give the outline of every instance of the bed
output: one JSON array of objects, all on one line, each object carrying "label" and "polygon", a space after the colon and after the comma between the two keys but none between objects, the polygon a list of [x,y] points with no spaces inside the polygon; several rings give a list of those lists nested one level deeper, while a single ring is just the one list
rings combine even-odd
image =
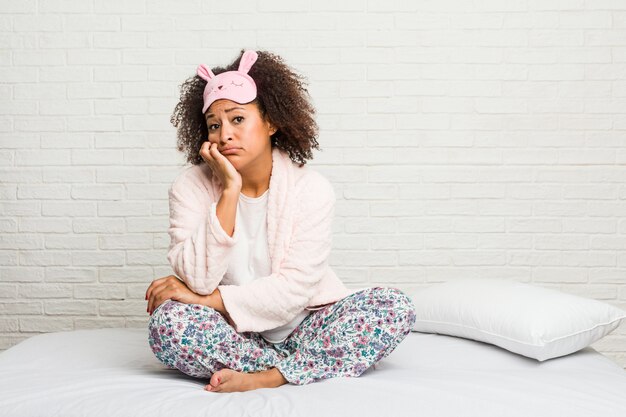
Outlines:
[{"label": "bed", "polygon": [[96,329],[42,334],[23,341],[0,354],[0,415],[9,417],[98,416],[278,416],[453,416],[588,417],[593,416],[626,417],[626,372],[616,363],[589,347],[569,355],[541,362],[486,343],[447,335],[413,332],[386,358],[357,378],[334,378],[302,386],[288,385],[239,393],[213,393],[202,390],[206,382],[166,368],[155,359],[147,344],[147,329]]}]

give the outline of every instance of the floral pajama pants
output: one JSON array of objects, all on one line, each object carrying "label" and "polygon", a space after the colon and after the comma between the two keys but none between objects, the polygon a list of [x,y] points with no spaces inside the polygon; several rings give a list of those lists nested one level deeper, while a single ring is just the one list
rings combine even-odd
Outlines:
[{"label": "floral pajama pants", "polygon": [[210,307],[193,304],[185,304],[169,300],[160,305],[152,314],[149,324],[149,344],[156,357],[169,368],[176,368],[190,376],[210,378],[214,372],[226,368],[250,374],[276,367],[289,383],[301,385],[332,377],[358,377],[369,367],[390,354],[411,330],[416,318],[415,309],[409,297],[396,288],[371,287],[361,290],[319,310],[312,311],[286,339],[279,343],[269,343],[257,332],[236,332],[220,313]]}]

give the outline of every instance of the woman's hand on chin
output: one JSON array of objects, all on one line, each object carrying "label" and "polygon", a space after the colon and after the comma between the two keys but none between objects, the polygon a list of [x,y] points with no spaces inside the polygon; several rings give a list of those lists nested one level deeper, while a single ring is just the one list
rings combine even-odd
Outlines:
[{"label": "woman's hand on chin", "polygon": [[236,169],[227,157],[220,153],[217,143],[212,143],[207,141],[201,146],[199,154],[209,166],[211,170],[217,177],[225,189],[235,190],[238,194],[242,187],[243,182],[241,174]]}]

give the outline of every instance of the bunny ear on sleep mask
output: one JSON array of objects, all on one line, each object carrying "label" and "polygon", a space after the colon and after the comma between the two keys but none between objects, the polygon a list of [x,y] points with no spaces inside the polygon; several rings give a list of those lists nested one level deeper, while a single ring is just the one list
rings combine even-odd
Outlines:
[{"label": "bunny ear on sleep mask", "polygon": [[251,50],[246,50],[248,51],[245,51],[241,58],[238,70],[239,72],[248,73],[252,66],[256,61],[258,59],[258,55],[255,51]]},{"label": "bunny ear on sleep mask", "polygon": [[204,64],[200,64],[197,69],[197,75],[204,79],[204,80],[208,81],[213,78],[215,78],[214,74],[210,68]]},{"label": "bunny ear on sleep mask", "polygon": [[215,75],[210,68],[203,64],[199,64],[196,74],[208,82],[203,93],[203,106],[202,113],[205,113],[213,102],[220,99],[228,99],[241,104],[245,104],[254,100],[257,95],[257,90],[255,82],[248,74],[249,70],[258,58],[258,54],[252,50],[246,50],[242,56],[239,65],[238,70],[225,72]]}]

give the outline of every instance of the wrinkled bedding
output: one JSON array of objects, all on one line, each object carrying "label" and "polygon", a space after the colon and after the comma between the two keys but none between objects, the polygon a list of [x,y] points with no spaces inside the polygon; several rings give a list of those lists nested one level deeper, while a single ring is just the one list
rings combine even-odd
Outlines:
[{"label": "wrinkled bedding", "polygon": [[626,416],[626,372],[616,363],[589,347],[571,355],[542,362],[515,354],[488,344],[449,336],[413,332],[386,358],[357,378],[334,378],[302,386],[288,385],[239,393],[213,393],[202,390],[207,381],[186,376],[178,371],[167,369],[154,358],[147,344],[147,331],[143,329],[97,329],[43,334],[28,339],[0,354],[0,416],[23,417],[73,416],[108,417],[175,416],[362,416],[410,416],[553,417]]}]

